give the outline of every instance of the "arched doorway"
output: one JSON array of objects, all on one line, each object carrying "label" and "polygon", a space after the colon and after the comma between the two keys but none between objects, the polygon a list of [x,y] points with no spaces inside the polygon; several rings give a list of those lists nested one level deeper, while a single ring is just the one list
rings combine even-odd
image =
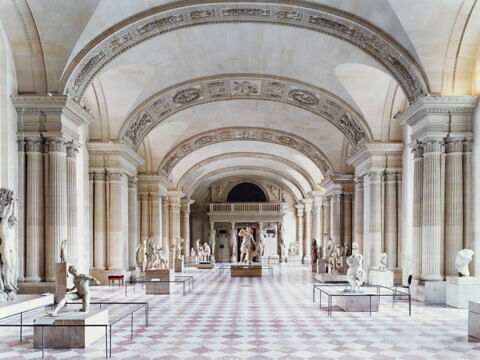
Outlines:
[{"label": "arched doorway", "polygon": [[227,198],[227,202],[267,202],[266,196],[264,192],[258,185],[248,182],[244,182],[239,184],[238,184],[233,187],[228,194]]}]

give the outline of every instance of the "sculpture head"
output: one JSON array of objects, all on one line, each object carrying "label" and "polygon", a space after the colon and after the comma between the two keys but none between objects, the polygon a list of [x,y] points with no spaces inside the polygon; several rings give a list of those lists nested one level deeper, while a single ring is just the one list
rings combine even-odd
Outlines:
[{"label": "sculpture head", "polygon": [[71,275],[76,276],[77,276],[78,272],[78,270],[76,266],[74,265],[70,265],[68,269],[68,271]]}]

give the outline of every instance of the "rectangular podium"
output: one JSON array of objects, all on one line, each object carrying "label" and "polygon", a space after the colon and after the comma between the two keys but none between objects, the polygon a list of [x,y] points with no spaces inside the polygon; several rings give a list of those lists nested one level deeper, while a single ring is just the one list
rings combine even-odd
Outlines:
[{"label": "rectangular podium", "polygon": [[[344,310],[346,312],[379,312],[379,296],[369,295],[346,295],[344,296],[337,296],[336,301],[337,306]],[[338,292],[339,295],[342,295],[342,292]]]},{"label": "rectangular podium", "polygon": [[34,294],[30,295],[24,294],[17,294],[14,301],[8,301],[0,303],[0,319],[11,316],[15,314],[35,309],[40,307],[54,304],[54,294],[44,295],[38,295]]},{"label": "rectangular podium", "polygon": [[[170,286],[175,283],[170,282],[174,280],[174,273],[173,269],[159,269],[157,270],[147,270],[145,273],[145,279],[151,281],[146,283],[145,282],[146,292],[147,295],[154,295],[169,294],[173,293],[174,286]],[[160,281],[155,281],[156,278]]]},{"label": "rectangular podium", "polygon": [[231,265],[231,277],[262,277],[262,265]]},{"label": "rectangular podium", "polygon": [[[105,336],[106,334],[104,326],[84,326],[87,325],[108,325],[108,310],[103,309],[92,310],[88,313],[72,311],[61,313],[57,317],[43,316],[37,319],[33,322],[38,325],[45,324],[43,330],[44,348],[66,349],[77,348],[85,348]],[[34,326],[34,348],[42,348],[42,326]],[[67,326],[49,326],[51,325],[69,325]]]}]

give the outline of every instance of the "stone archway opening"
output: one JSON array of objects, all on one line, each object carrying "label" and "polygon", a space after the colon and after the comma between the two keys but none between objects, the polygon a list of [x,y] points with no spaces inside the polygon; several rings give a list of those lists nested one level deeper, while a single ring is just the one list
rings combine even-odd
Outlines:
[{"label": "stone archway opening", "polygon": [[238,184],[233,187],[228,194],[227,198],[227,202],[267,202],[267,198],[263,190],[257,185],[253,183],[249,182],[245,182]]}]

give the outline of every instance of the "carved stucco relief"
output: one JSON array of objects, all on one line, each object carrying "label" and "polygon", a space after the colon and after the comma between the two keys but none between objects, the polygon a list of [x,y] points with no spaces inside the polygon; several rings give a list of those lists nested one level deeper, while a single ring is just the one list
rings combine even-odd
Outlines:
[{"label": "carved stucco relief", "polygon": [[247,0],[241,3],[234,3],[211,1],[202,4],[197,1],[180,1],[173,5],[160,6],[125,20],[98,36],[79,52],[67,69],[61,81],[60,90],[79,101],[91,81],[103,67],[126,50],[150,38],[179,29],[204,24],[245,22],[250,23],[258,22],[300,27],[330,35],[359,47],[384,65],[401,86],[410,102],[428,93],[429,89],[428,80],[421,67],[405,49],[388,35],[364,20],[336,9],[316,4],[292,0],[287,7],[284,1],[271,1],[260,4],[254,1]]}]

